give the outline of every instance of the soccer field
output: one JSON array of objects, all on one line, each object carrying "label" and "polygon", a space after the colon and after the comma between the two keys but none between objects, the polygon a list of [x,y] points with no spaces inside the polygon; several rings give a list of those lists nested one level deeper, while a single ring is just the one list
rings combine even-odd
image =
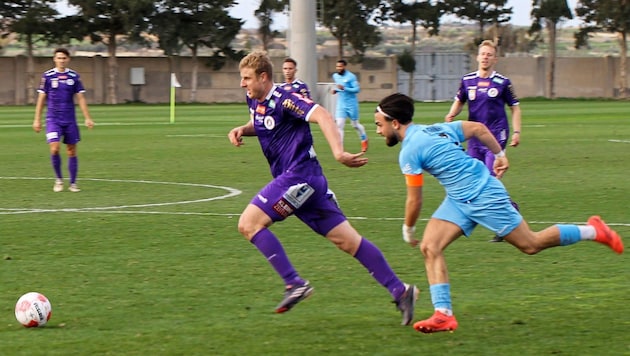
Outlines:
[{"label": "soccer field", "polygon": [[[630,355],[630,274],[628,254],[617,255],[603,245],[586,242],[526,256],[507,243],[487,243],[492,234],[480,226],[470,238],[461,238],[446,250],[454,307],[460,326],[456,332],[425,335],[400,325],[400,316],[387,291],[379,286],[359,263],[310,230],[293,217],[272,227],[298,270],[316,288],[313,296],[285,315],[272,313],[282,296],[283,284],[261,254],[236,231],[240,211],[270,178],[269,169],[255,138],[247,137],[244,146],[236,149],[228,141],[226,132],[248,120],[246,104],[177,105],[175,123],[170,125],[168,105],[90,106],[96,126],[91,132],[82,127],[82,142],[78,145],[80,193],[52,193],[52,171],[44,133],[36,134],[31,129],[34,107],[0,106],[1,167],[0,232],[0,355],[362,355]],[[556,222],[583,224],[590,215],[599,214],[630,244],[629,184],[630,152],[630,103],[621,101],[522,100],[523,122],[521,146],[506,150],[512,166],[503,181],[533,229],[538,230]],[[317,153],[343,210],[357,230],[379,246],[400,278],[421,288],[415,321],[433,314],[421,253],[402,242],[401,229],[406,188],[396,160],[400,147],[388,148],[373,128],[374,103],[361,103],[361,117],[370,137],[369,165],[354,170],[335,162],[319,128],[313,127]],[[52,320],[42,329],[25,329],[15,321],[13,309],[19,296],[30,291],[42,292],[52,301]],[[433,178],[427,178],[420,231],[445,194]],[[451,103],[417,103],[416,122],[441,122]],[[345,135],[348,150],[359,151],[359,139],[348,123]],[[67,159],[62,149],[64,173],[67,178]]]}]

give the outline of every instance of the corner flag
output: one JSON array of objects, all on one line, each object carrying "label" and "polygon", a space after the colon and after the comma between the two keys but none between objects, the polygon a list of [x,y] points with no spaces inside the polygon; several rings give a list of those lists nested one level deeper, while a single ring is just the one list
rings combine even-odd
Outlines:
[{"label": "corner flag", "polygon": [[181,86],[176,77],[175,73],[171,73],[171,77],[170,102],[170,123],[174,123],[175,119],[175,88],[180,88]]}]

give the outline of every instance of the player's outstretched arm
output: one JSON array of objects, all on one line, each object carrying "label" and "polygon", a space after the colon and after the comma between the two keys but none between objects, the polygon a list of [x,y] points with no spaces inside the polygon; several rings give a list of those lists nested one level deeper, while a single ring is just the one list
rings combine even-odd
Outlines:
[{"label": "player's outstretched arm", "polygon": [[309,123],[317,123],[320,127],[325,137],[328,142],[334,156],[337,161],[349,167],[359,167],[367,164],[368,160],[367,158],[363,157],[363,153],[359,153],[353,154],[345,151],[339,133],[337,126],[329,112],[320,106],[317,106],[309,117]]}]

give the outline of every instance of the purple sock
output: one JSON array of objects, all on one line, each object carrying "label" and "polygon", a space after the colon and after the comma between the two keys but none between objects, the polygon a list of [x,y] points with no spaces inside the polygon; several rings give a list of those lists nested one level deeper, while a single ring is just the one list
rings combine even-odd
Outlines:
[{"label": "purple sock", "polygon": [[254,244],[281,277],[284,281],[285,285],[301,285],[306,282],[302,279],[301,279],[289,260],[280,242],[272,232],[266,228],[264,228],[257,233],[251,240],[251,243]]},{"label": "purple sock", "polygon": [[363,237],[358,250],[354,257],[369,271],[370,275],[382,285],[388,289],[394,300],[399,300],[405,290],[404,283],[398,278],[389,265],[381,251],[367,239]]},{"label": "purple sock", "polygon": [[75,157],[69,157],[68,166],[70,177],[70,184],[74,184],[76,181],[78,170],[78,157],[74,156]]},{"label": "purple sock", "polygon": [[51,162],[57,179],[62,179],[61,166],[61,158],[59,154],[55,154],[51,155]]}]

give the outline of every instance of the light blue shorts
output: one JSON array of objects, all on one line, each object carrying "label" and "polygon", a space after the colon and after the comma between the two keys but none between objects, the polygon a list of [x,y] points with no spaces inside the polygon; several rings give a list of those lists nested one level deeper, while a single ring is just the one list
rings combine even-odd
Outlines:
[{"label": "light blue shorts", "polygon": [[335,118],[345,118],[343,119],[349,118],[354,121],[359,119],[359,111],[358,104],[356,105],[348,105],[338,104],[337,108],[336,109]]},{"label": "light blue shorts", "polygon": [[453,199],[447,195],[441,204],[431,217],[451,222],[460,227],[465,236],[470,236],[476,226],[479,224],[493,232],[498,236],[502,237],[510,233],[520,224],[523,219],[521,215],[512,205],[509,195],[501,182],[494,177],[490,177],[480,195],[470,201],[464,202]]}]

